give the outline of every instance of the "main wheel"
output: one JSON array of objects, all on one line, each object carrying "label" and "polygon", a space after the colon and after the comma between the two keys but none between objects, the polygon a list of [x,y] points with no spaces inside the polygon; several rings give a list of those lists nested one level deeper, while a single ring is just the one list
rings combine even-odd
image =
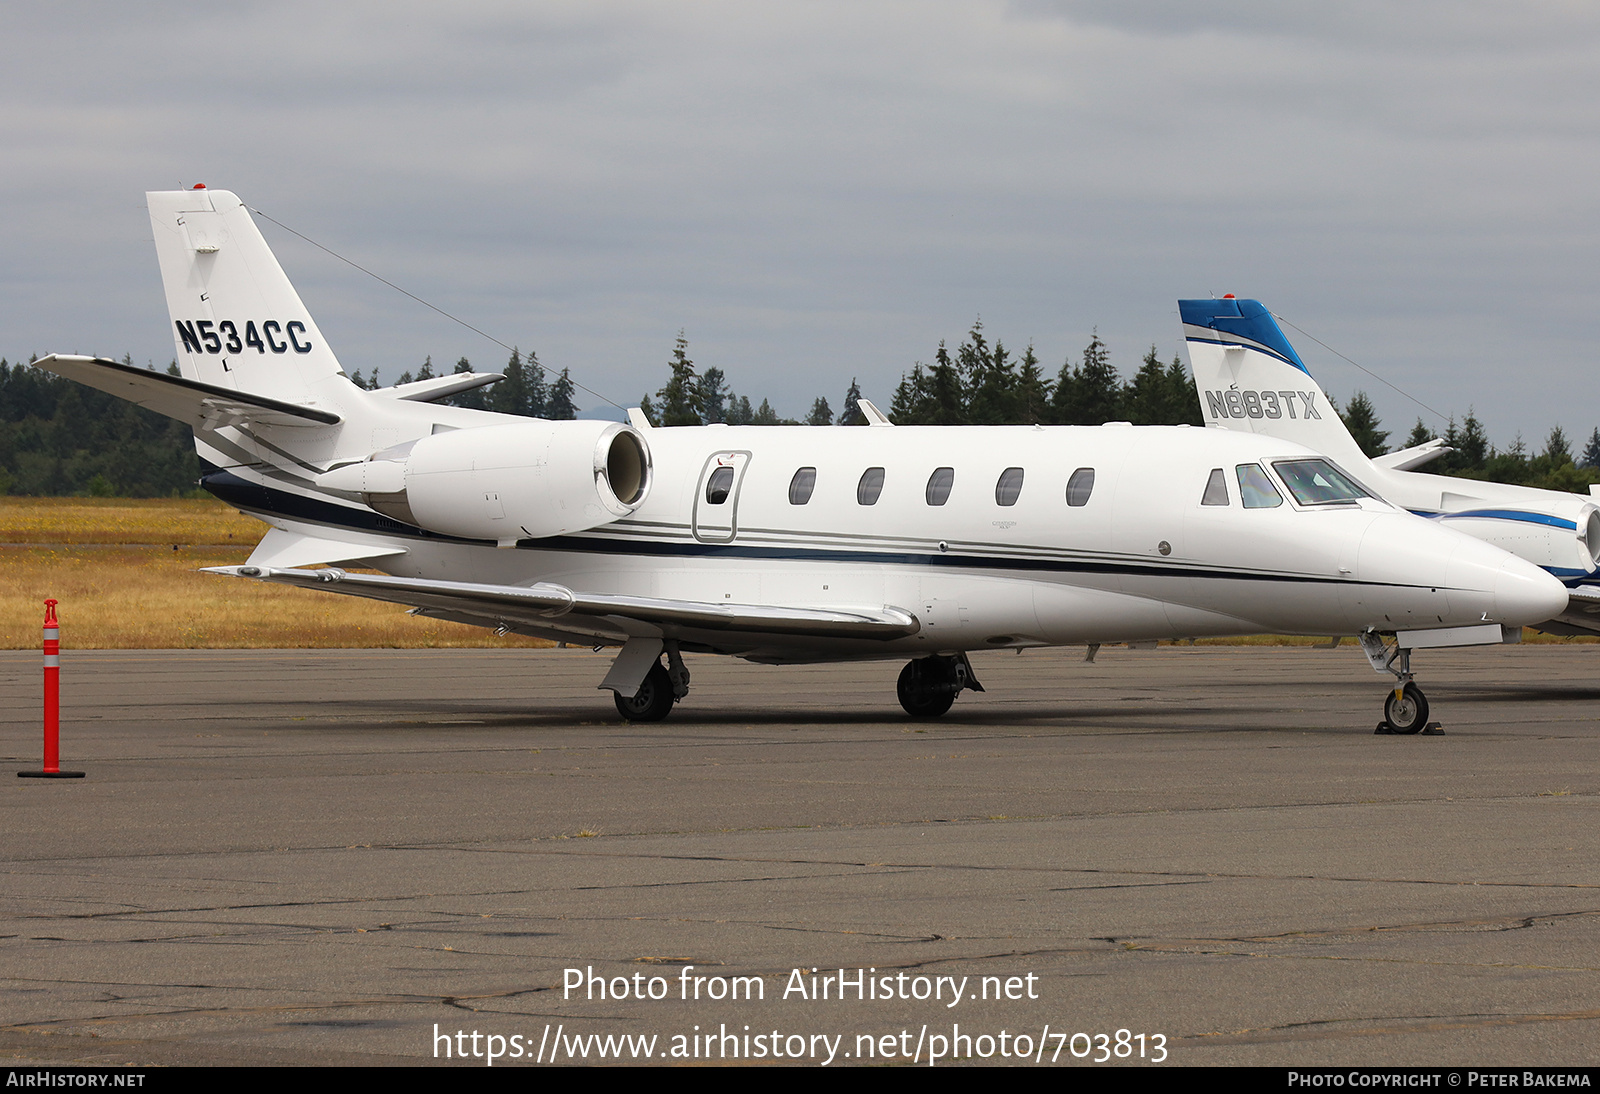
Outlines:
[{"label": "main wheel", "polygon": [[1429,705],[1421,689],[1414,683],[1408,682],[1404,686],[1399,697],[1391,690],[1385,703],[1385,719],[1397,734],[1414,734],[1420,732],[1428,722]]},{"label": "main wheel", "polygon": [[614,694],[616,709],[626,720],[638,722],[652,722],[664,719],[670,712],[674,703],[673,685],[667,671],[658,661],[648,672],[637,693],[630,699],[619,693]]},{"label": "main wheel", "polygon": [[914,718],[936,718],[947,712],[953,704],[957,688],[942,679],[932,659],[920,659],[909,662],[900,673],[897,685],[898,698],[904,710]]}]

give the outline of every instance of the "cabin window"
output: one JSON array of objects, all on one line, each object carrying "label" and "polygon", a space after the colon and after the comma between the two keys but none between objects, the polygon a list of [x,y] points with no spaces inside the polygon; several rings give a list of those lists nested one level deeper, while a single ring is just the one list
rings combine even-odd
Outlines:
[{"label": "cabin window", "polygon": [[1300,505],[1315,505],[1354,502],[1370,494],[1326,460],[1316,459],[1276,461],[1274,467]]},{"label": "cabin window", "polygon": [[1226,477],[1222,468],[1216,468],[1211,471],[1201,500],[1201,506],[1229,506],[1230,500],[1226,483]]},{"label": "cabin window", "polygon": [[943,506],[947,501],[954,483],[954,470],[950,467],[939,467],[934,470],[929,479],[926,487],[925,496],[927,504],[931,506]]},{"label": "cabin window", "polygon": [[858,504],[867,506],[876,504],[882,491],[885,471],[883,467],[871,467],[865,471],[858,482],[857,495]]},{"label": "cabin window", "polygon": [[1069,479],[1066,490],[1066,503],[1073,507],[1081,507],[1086,505],[1092,493],[1095,481],[1095,470],[1091,468],[1079,468],[1073,472]]},{"label": "cabin window", "polygon": [[1015,505],[1020,495],[1024,478],[1024,470],[1019,467],[1009,467],[1002,472],[997,482],[995,490],[995,499],[997,504],[1001,506],[1011,506]]},{"label": "cabin window", "polygon": [[1247,508],[1273,508],[1281,505],[1283,500],[1281,495],[1261,466],[1256,463],[1238,465],[1236,469],[1243,506]]},{"label": "cabin window", "polygon": [[816,478],[816,467],[802,467],[796,471],[789,486],[788,498],[791,505],[806,505],[813,494]]},{"label": "cabin window", "polygon": [[734,478],[734,468],[730,466],[716,467],[707,480],[705,496],[708,503],[714,505],[720,505],[726,502],[730,493]]}]

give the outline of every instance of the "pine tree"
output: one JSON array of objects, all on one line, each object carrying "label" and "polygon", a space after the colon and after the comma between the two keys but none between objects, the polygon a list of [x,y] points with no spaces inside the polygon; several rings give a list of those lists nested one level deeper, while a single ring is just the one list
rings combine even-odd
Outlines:
[{"label": "pine tree", "polygon": [[731,391],[728,396],[725,417],[728,425],[753,425],[755,413],[748,396],[735,396]]},{"label": "pine tree", "polygon": [[534,351],[530,351],[524,362],[526,402],[524,414],[535,417],[546,417],[548,412],[548,389],[545,378],[545,372]]},{"label": "pine tree", "polygon": [[1123,408],[1128,420],[1137,425],[1174,424],[1168,404],[1170,395],[1166,365],[1159,359],[1156,348],[1153,344],[1143,359],[1139,370],[1123,393]]},{"label": "pine tree", "polygon": [[[449,405],[470,409],[481,410],[488,409],[486,393],[483,388],[479,387],[450,397],[447,401]],[[474,371],[467,357],[460,358],[452,371],[452,375],[468,374]]]},{"label": "pine tree", "polygon": [[1167,367],[1166,382],[1168,391],[1166,424],[1186,424],[1197,427],[1203,427],[1204,419],[1197,388],[1180,355],[1176,355]]},{"label": "pine tree", "polygon": [[1581,457],[1579,467],[1600,469],[1600,427],[1595,427]]},{"label": "pine tree", "polygon": [[1560,424],[1554,426],[1548,435],[1544,451],[1541,457],[1548,465],[1548,470],[1553,471],[1572,461],[1570,445]]},{"label": "pine tree", "polygon": [[962,377],[960,371],[950,357],[943,341],[941,341],[929,376],[928,387],[928,409],[930,420],[924,424],[943,425],[953,425],[966,424]]},{"label": "pine tree", "polygon": [[1015,423],[1020,424],[1043,424],[1048,417],[1050,404],[1051,383],[1044,375],[1031,341],[1019,363],[1014,403]]},{"label": "pine tree", "polygon": [[933,416],[933,402],[929,377],[922,364],[917,361],[909,375],[903,374],[892,401],[889,413],[891,420],[898,425],[914,425],[931,424]]},{"label": "pine tree", "polygon": [[556,380],[550,384],[546,406],[546,416],[552,420],[570,420],[575,418],[578,410],[573,401],[574,387],[567,368],[563,368]]},{"label": "pine tree", "polygon": [[758,425],[776,425],[781,424],[778,416],[767,400],[764,398],[753,416],[751,424]]},{"label": "pine tree", "polygon": [[520,352],[514,347],[504,371],[504,379],[494,385],[488,397],[489,409],[498,413],[525,416],[529,413],[529,395],[526,372]]},{"label": "pine tree", "polygon": [[851,426],[867,424],[867,419],[859,405],[862,395],[857,379],[853,377],[843,403],[844,408],[840,413],[837,424]]},{"label": "pine tree", "polygon": [[1426,443],[1432,439],[1434,435],[1426,426],[1419,415],[1411,432],[1404,442],[1403,448],[1411,448]]},{"label": "pine tree", "polygon": [[1453,442],[1447,441],[1457,448],[1456,463],[1461,470],[1472,472],[1481,471],[1488,461],[1490,448],[1487,436],[1482,424],[1476,417],[1471,407],[1459,435]]},{"label": "pine tree", "polygon": [[1339,414],[1356,443],[1367,456],[1374,457],[1388,452],[1386,442],[1389,432],[1377,429],[1380,421],[1367,395],[1358,390]]},{"label": "pine tree", "polygon": [[711,366],[698,379],[698,391],[702,417],[705,424],[723,423],[726,419],[727,411],[725,405],[730,395],[724,382],[725,374],[719,367]]},{"label": "pine tree", "polygon": [[833,424],[833,413],[825,397],[819,396],[814,402],[805,424],[813,426],[827,426]]},{"label": "pine tree", "polygon": [[1052,418],[1057,424],[1078,425],[1097,425],[1117,419],[1120,413],[1121,389],[1116,369],[1109,361],[1109,352],[1095,330],[1090,344],[1084,349],[1081,363],[1076,368],[1069,361],[1063,365],[1052,402]]},{"label": "pine tree", "polygon": [[687,356],[687,339],[681,329],[670,362],[671,376],[666,385],[656,393],[659,401],[658,411],[661,426],[701,425],[704,421],[700,401],[699,377],[695,373],[693,362]]},{"label": "pine tree", "polygon": [[435,374],[433,373],[431,363],[431,355],[424,358],[426,359],[416,375],[417,380],[424,380],[433,378]]}]

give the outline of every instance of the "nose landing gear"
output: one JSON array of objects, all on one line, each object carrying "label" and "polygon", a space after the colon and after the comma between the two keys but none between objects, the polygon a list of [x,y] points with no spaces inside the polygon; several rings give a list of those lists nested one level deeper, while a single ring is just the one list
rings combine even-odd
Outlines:
[{"label": "nose landing gear", "polygon": [[1424,731],[1426,726],[1430,732],[1440,732],[1436,723],[1428,723],[1430,708],[1422,689],[1415,683],[1410,668],[1410,650],[1401,647],[1398,641],[1391,650],[1376,632],[1367,631],[1357,637],[1375,671],[1392,673],[1397,683],[1386,699],[1384,707],[1384,720],[1376,725],[1375,734],[1411,735]]}]

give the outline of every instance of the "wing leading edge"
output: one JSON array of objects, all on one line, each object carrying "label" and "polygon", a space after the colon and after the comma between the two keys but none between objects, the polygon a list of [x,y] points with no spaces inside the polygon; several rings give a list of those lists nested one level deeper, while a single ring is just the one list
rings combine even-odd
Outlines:
[{"label": "wing leading edge", "polygon": [[[426,612],[473,617],[490,625],[521,624],[532,628],[547,627],[560,617],[575,616],[640,624],[652,630],[683,628],[799,638],[837,638],[888,641],[915,635],[922,627],[914,614],[888,605],[876,610],[840,610],[688,601],[621,595],[581,593],[554,583],[538,583],[527,587],[481,584],[351,573],[338,568],[282,569],[247,565],[209,568],[205,571],[410,605]],[[639,627],[622,627],[622,633],[638,633]]]}]

